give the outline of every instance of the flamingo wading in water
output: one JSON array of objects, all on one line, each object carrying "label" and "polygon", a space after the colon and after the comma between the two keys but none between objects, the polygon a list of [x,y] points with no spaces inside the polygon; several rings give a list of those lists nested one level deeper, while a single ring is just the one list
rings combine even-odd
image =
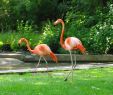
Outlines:
[{"label": "flamingo wading in water", "polygon": [[36,66],[36,68],[39,66],[41,58],[43,58],[46,63],[47,69],[48,72],[48,64],[45,58],[43,57],[46,56],[50,56],[54,62],[55,61],[57,64],[57,58],[53,52],[51,50],[48,45],[44,44],[37,45],[34,49],[31,49],[28,41],[26,38],[21,38],[18,42],[18,44],[21,44],[22,42],[26,43],[26,45],[29,51],[32,53],[40,56],[38,63]]},{"label": "flamingo wading in water", "polygon": [[68,50],[70,54],[71,60],[72,69],[70,73],[69,71],[69,73],[65,79],[65,81],[66,81],[68,77],[72,72],[72,80],[73,78],[73,69],[75,68],[76,64],[76,56],[75,59],[75,64],[73,64],[73,60],[71,51],[74,50],[80,50],[81,53],[85,53],[86,50],[82,44],[82,43],[78,38],[74,37],[69,37],[65,39],[65,42],[63,38],[64,34],[64,21],[61,19],[57,19],[54,23],[54,25],[56,25],[60,23],[61,23],[62,27],[62,29],[60,39],[60,43],[61,47],[65,49],[66,50]]}]

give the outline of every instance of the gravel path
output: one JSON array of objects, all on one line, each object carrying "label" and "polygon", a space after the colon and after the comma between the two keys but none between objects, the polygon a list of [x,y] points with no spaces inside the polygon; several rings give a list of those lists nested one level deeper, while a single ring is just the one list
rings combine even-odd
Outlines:
[{"label": "gravel path", "polygon": [[[6,64],[0,64],[0,74],[17,73],[33,72],[44,72],[48,69],[45,67],[45,64],[39,64],[41,65],[37,68],[35,68],[36,64],[37,63],[23,63],[21,62],[17,64],[17,63],[12,63],[11,65],[10,61],[8,65],[8,63]],[[113,67],[113,63],[80,63],[76,65],[75,69],[85,69],[96,68],[109,67]],[[70,64],[66,63],[55,64],[51,63],[50,65],[49,63],[48,71],[52,71],[63,70],[70,70],[71,68]],[[12,61],[14,62],[14,60]]]}]

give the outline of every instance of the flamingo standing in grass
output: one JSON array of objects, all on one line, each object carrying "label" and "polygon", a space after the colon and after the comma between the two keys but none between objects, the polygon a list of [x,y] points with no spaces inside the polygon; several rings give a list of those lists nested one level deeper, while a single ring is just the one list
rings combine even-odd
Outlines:
[{"label": "flamingo standing in grass", "polygon": [[47,70],[48,72],[48,64],[45,58],[43,57],[46,56],[50,56],[54,62],[55,61],[57,64],[57,58],[53,52],[51,50],[48,45],[44,44],[37,45],[33,50],[31,49],[28,41],[26,38],[21,38],[18,42],[18,44],[21,44],[22,42],[26,43],[26,45],[29,51],[32,53],[40,56],[38,63],[36,66],[36,68],[39,66],[41,58],[43,58],[46,63]]},{"label": "flamingo standing in grass", "polygon": [[75,37],[69,37],[65,39],[65,42],[63,38],[64,34],[64,21],[61,19],[57,19],[54,23],[54,25],[56,25],[60,23],[62,24],[62,29],[60,39],[60,43],[61,47],[65,49],[66,50],[68,50],[70,54],[71,60],[72,69],[66,77],[65,80],[66,81],[69,75],[72,73],[72,80],[73,78],[73,69],[75,68],[76,64],[76,55],[75,58],[75,64],[73,64],[73,61],[71,51],[74,50],[80,50],[80,52],[85,53],[85,49],[86,50],[79,39]]}]

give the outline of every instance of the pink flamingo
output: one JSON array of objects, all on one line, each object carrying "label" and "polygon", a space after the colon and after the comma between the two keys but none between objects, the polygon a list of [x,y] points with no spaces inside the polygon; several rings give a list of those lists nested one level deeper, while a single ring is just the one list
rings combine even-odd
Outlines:
[{"label": "pink flamingo", "polygon": [[72,70],[71,71],[67,76],[65,79],[65,82],[70,74],[71,72],[72,74],[72,80],[73,78],[73,69],[75,68],[76,64],[76,56],[75,59],[75,64],[73,64],[73,61],[71,51],[74,50],[80,50],[80,52],[85,53],[85,49],[86,50],[79,39],[75,37],[69,37],[65,39],[65,42],[63,38],[64,34],[64,21],[61,19],[57,19],[54,23],[54,25],[56,25],[60,23],[62,24],[62,29],[60,39],[60,44],[63,49],[64,47],[64,49],[69,51],[71,59]]},{"label": "pink flamingo", "polygon": [[40,56],[38,63],[36,66],[36,68],[39,66],[41,58],[43,58],[46,63],[47,70],[48,72],[48,64],[45,58],[43,57],[46,56],[50,56],[54,62],[55,61],[57,64],[57,58],[53,52],[51,50],[48,45],[44,44],[37,45],[33,50],[31,49],[28,41],[26,38],[21,38],[18,42],[18,44],[21,44],[22,42],[26,43],[26,45],[29,51],[32,53]]}]

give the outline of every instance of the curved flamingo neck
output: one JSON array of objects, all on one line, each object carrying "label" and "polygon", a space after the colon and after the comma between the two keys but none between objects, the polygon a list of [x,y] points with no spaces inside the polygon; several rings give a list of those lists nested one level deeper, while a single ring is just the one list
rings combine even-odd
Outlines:
[{"label": "curved flamingo neck", "polygon": [[62,29],[60,39],[60,43],[63,48],[65,48],[64,41],[64,37],[63,39],[64,33],[64,23],[61,19]]},{"label": "curved flamingo neck", "polygon": [[24,39],[21,41],[25,42],[27,47],[30,52],[33,52],[33,50],[31,49],[27,39]]}]

